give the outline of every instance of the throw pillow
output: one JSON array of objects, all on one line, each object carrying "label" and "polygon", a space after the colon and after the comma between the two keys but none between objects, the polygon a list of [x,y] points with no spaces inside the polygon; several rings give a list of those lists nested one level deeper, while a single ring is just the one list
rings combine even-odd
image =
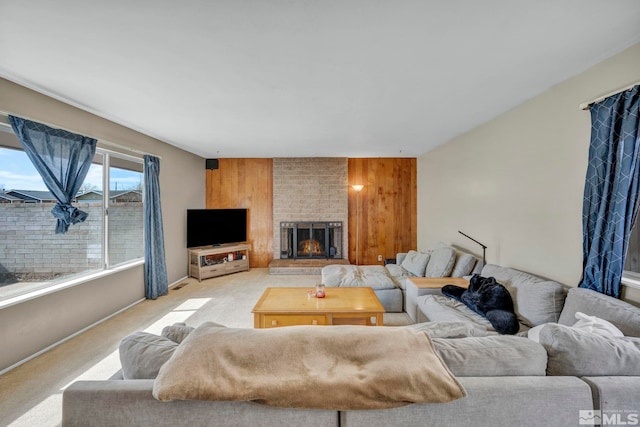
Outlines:
[{"label": "throw pillow", "polygon": [[575,316],[578,321],[571,327],[574,329],[578,329],[583,331],[605,336],[624,336],[624,334],[615,326],[611,323],[603,319],[601,319],[595,316],[590,316],[580,312],[576,312]]},{"label": "throw pillow", "polygon": [[169,326],[164,327],[160,335],[171,340],[179,344],[186,338],[186,336],[196,328],[188,326],[183,322],[179,322]]},{"label": "throw pillow", "polygon": [[120,359],[124,379],[155,379],[161,367],[173,354],[179,344],[167,338],[145,332],[136,332],[123,338],[119,346]]},{"label": "throw pillow", "polygon": [[[571,328],[584,332],[592,333],[604,336],[616,336],[620,337],[625,335],[620,330],[608,321],[599,318],[595,316],[589,316],[580,312],[576,312],[575,316],[578,320]],[[531,328],[528,332],[527,337],[533,341],[540,342],[539,336],[542,328],[548,324],[544,324]]]},{"label": "throw pillow", "polygon": [[604,336],[575,329],[563,325],[549,323],[540,330],[540,343],[546,348],[548,356],[547,374],[561,376],[635,376],[640,372],[640,338]]},{"label": "throw pillow", "polygon": [[435,349],[454,375],[459,376],[475,376],[479,377],[498,376],[544,376],[547,365],[547,354],[542,346],[525,338],[510,336],[488,336],[486,337],[471,337],[452,339],[436,338],[432,339]]},{"label": "throw pillow", "polygon": [[430,254],[422,253],[412,250],[407,253],[401,265],[401,267],[410,273],[415,276],[422,277],[425,275],[425,270],[430,258]]}]

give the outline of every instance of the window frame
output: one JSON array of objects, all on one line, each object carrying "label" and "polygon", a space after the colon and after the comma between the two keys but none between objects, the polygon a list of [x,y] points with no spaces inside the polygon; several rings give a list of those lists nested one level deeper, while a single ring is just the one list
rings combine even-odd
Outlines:
[{"label": "window frame", "polygon": [[633,288],[638,289],[640,289],[640,273],[632,272],[624,269],[623,274],[621,280],[622,285]]},{"label": "window frame", "polygon": [[[99,147],[96,147],[96,154],[101,154],[103,157],[103,172],[102,176],[103,180],[103,225],[102,246],[103,270],[108,270],[117,266],[144,259],[144,254],[140,257],[118,263],[112,263],[109,251],[109,228],[110,186],[111,160],[111,156],[142,165],[144,169],[144,159],[142,158]],[[144,210],[144,184],[142,190],[142,201]],[[144,226],[141,238],[144,245]],[[144,170],[141,172],[144,181]]]},{"label": "window frame", "polygon": [[[98,146],[94,158],[98,155],[102,156],[102,182],[103,186],[102,195],[102,233],[101,237],[102,253],[102,270],[89,270],[71,275],[65,279],[53,282],[38,288],[0,299],[0,309],[8,307],[72,287],[80,285],[125,270],[139,266],[144,264],[144,251],[140,257],[117,263],[112,263],[109,254],[109,230],[110,174],[111,158],[114,157],[142,165],[142,179],[144,183],[144,161],[142,157],[127,154]],[[144,184],[142,189],[142,201],[144,213]],[[144,226],[141,237],[142,244],[144,247]],[[17,149],[23,151],[21,147],[6,147],[12,149]]]}]

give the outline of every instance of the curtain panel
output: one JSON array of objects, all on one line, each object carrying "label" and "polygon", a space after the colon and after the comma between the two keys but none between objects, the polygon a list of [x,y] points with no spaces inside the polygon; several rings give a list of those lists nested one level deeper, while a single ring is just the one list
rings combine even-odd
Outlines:
[{"label": "curtain panel", "polygon": [[9,116],[9,120],[14,132],[29,158],[42,178],[46,186],[56,199],[57,203],[52,210],[52,214],[56,219],[56,234],[63,234],[67,232],[70,225],[85,221],[88,214],[71,205],[88,172],[95,155],[97,140],[60,129],[55,129],[42,124],[17,117]]},{"label": "curtain panel", "polygon": [[145,263],[144,267],[145,295],[146,299],[154,299],[168,293],[168,282],[166,266],[162,214],[159,179],[160,165],[158,157],[144,155],[144,164],[145,189],[144,194],[144,243]]},{"label": "curtain panel", "polygon": [[579,286],[619,298],[621,294],[621,282],[630,234],[638,213],[640,178],[640,136],[639,127],[640,105],[640,85],[631,89],[617,94],[591,106],[590,110],[592,123],[591,138],[583,204],[583,276]]}]

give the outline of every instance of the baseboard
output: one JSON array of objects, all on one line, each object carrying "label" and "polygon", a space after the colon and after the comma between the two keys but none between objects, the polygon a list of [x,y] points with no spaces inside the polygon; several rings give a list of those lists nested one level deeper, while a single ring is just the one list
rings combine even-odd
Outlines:
[{"label": "baseboard", "polygon": [[[78,331],[64,338],[29,356],[0,371],[0,376],[35,358],[60,345],[98,325],[112,318],[134,306],[146,300],[142,298],[97,321]],[[184,276],[184,277],[176,281],[169,285],[169,289],[186,279],[189,276]]]}]

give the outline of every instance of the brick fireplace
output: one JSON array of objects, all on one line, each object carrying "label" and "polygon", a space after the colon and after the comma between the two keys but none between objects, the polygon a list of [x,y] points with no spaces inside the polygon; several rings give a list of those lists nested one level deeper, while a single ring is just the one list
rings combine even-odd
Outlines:
[{"label": "brick fireplace", "polygon": [[[346,233],[348,229],[348,158],[275,158],[273,162],[273,201],[274,259],[347,258],[348,250],[348,239]],[[296,232],[295,241],[292,230],[294,223]],[[286,224],[283,232],[280,224]],[[319,247],[319,240],[324,240],[321,244],[323,248]]]}]

